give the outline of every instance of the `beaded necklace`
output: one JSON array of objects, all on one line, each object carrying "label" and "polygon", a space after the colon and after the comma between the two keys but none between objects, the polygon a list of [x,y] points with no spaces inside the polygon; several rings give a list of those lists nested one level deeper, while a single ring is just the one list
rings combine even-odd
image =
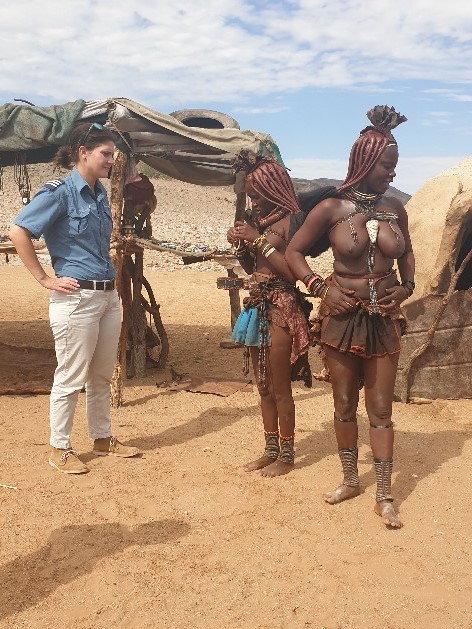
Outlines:
[{"label": "beaded necklace", "polygon": [[274,224],[279,221],[283,218],[289,213],[288,209],[278,206],[266,216],[258,220],[258,224],[260,229],[264,229]]},{"label": "beaded necklace", "polygon": [[[335,223],[331,229],[343,222],[347,221],[349,225],[351,234],[354,242],[358,242],[358,237],[357,232],[352,221],[352,217],[356,214],[360,213],[368,217],[368,219],[365,224],[369,238],[369,247],[367,259],[368,268],[370,276],[374,273],[376,244],[379,228],[379,221],[383,221],[387,222],[398,240],[399,236],[393,225],[397,219],[397,215],[393,213],[381,212],[376,212],[375,208],[382,195],[363,193],[353,187],[343,192],[343,196],[348,200],[354,203],[356,210]],[[375,278],[368,278],[369,292],[369,301],[368,310],[369,314],[377,314],[381,312],[380,306],[378,304],[378,296]]]}]

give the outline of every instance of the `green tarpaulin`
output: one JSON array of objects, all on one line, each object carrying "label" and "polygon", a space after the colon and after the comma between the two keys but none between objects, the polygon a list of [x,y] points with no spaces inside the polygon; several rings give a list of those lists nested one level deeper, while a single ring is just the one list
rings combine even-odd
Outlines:
[{"label": "green tarpaulin", "polygon": [[50,160],[58,146],[66,143],[75,122],[104,121],[116,134],[120,148],[130,151],[137,159],[174,178],[201,185],[228,185],[236,182],[232,167],[237,156],[242,150],[254,155],[270,156],[283,164],[278,147],[269,134],[254,131],[224,128],[214,129],[187,126],[172,116],[158,112],[126,98],[111,98],[105,101],[95,101],[88,103],[82,100],[44,108],[27,105],[6,104],[0,107],[0,165],[14,164],[19,153],[24,153],[26,164]]}]

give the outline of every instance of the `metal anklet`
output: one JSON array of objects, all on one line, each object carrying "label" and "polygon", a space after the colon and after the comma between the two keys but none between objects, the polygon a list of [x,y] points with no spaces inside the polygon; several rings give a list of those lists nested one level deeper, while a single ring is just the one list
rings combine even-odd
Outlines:
[{"label": "metal anklet", "polygon": [[280,453],[278,457],[278,460],[284,463],[294,464],[294,436],[288,437],[284,437],[280,436]]},{"label": "metal anklet", "polygon": [[393,461],[391,460],[374,459],[374,463],[377,487],[376,496],[376,502],[387,501],[393,501],[393,497],[391,493],[391,480],[393,465]]},{"label": "metal anklet", "polygon": [[342,466],[344,479],[343,484],[347,486],[354,487],[359,485],[359,480],[357,464],[358,458],[358,448],[343,448],[338,451]]},{"label": "metal anklet", "polygon": [[277,459],[280,453],[279,434],[278,432],[272,432],[264,431],[265,445],[264,456],[271,459]]}]

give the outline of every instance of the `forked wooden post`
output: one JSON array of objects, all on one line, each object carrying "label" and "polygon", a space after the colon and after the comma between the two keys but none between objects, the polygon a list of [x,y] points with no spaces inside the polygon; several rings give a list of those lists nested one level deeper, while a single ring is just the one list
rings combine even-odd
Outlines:
[{"label": "forked wooden post", "polygon": [[[241,310],[239,290],[235,289],[229,291],[231,314],[231,327],[232,329]],[[245,191],[236,191],[236,196],[235,221],[244,219],[245,208],[246,204],[246,195]],[[233,278],[237,276],[232,269],[228,269],[228,276]]]},{"label": "forked wooden post", "polygon": [[[125,254],[122,248],[118,246],[113,258],[117,274],[116,280],[118,291],[122,301],[123,317],[118,352],[118,358],[112,380],[111,387],[111,405],[116,408],[121,406],[123,402],[123,378],[126,378],[126,347],[131,303],[130,292],[130,285],[131,281],[124,269],[123,258]],[[118,151],[112,171],[110,201],[113,223],[111,240],[116,243],[120,240],[122,219],[125,173],[128,157],[125,153]]]},{"label": "forked wooden post", "polygon": [[[234,221],[243,220],[244,216],[246,201],[246,194],[244,190],[244,181],[238,180],[235,185],[236,199],[236,204]],[[230,318],[231,330],[232,330],[241,310],[240,295],[238,289],[229,289],[230,313]],[[220,342],[220,347],[227,349],[239,347],[230,337]],[[227,268],[227,274],[229,278],[234,278],[238,276],[232,268]]]}]

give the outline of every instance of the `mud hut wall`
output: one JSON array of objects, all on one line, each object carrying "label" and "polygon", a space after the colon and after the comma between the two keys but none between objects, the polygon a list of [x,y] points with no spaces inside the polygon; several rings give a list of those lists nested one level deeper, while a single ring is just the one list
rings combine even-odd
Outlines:
[{"label": "mud hut wall", "polygon": [[453,200],[459,189],[460,182],[458,178],[438,177],[426,184],[410,199],[406,206],[409,220],[409,228],[414,252],[417,263],[415,277],[417,296],[429,295],[430,289],[430,284],[434,270],[437,266],[437,262],[445,227],[447,214]]},{"label": "mud hut wall", "polygon": [[459,193],[453,200],[447,216],[437,257],[435,266],[432,271],[431,278],[429,285],[429,292],[436,293],[445,293],[449,286],[451,279],[451,270],[449,262],[452,255],[456,264],[460,250],[470,232],[472,234],[472,186],[471,189]]},{"label": "mud hut wall", "polygon": [[425,183],[423,187],[410,199],[406,205],[409,221],[409,227],[417,264],[416,275],[416,296],[425,296],[430,293],[437,293],[448,289],[440,284],[437,280],[447,282],[447,272],[443,279],[444,270],[454,248],[460,249],[464,226],[467,219],[464,215],[471,208],[468,199],[472,200],[472,157],[468,157]]},{"label": "mud hut wall", "polygon": [[[446,309],[430,346],[413,364],[410,379],[410,397],[434,399],[439,398],[448,399],[471,398],[472,392],[472,289],[465,291],[458,291],[454,293]],[[415,350],[425,341],[429,329],[442,299],[441,295],[429,295],[407,303],[403,308],[408,324],[408,333],[403,339],[403,348],[400,356],[398,384],[401,380],[401,373],[408,357]]]}]

